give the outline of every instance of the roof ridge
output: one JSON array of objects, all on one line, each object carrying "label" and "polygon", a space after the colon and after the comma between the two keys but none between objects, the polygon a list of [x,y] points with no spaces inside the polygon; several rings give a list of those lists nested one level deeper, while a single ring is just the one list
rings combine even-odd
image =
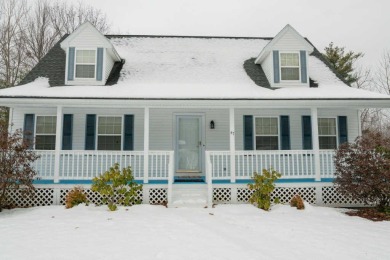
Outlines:
[{"label": "roof ridge", "polygon": [[139,35],[119,34],[106,34],[105,36],[108,38],[137,38],[135,37],[144,38],[190,38],[211,39],[254,39],[271,40],[274,38],[272,37],[254,37],[234,36],[200,36],[180,35]]}]

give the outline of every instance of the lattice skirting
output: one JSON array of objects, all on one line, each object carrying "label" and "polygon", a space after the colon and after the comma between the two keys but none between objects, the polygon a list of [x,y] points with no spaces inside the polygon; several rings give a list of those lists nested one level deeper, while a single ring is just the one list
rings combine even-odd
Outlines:
[{"label": "lattice skirting", "polygon": [[20,190],[9,190],[7,193],[7,198],[8,204],[17,207],[25,207],[42,206],[46,206],[55,204],[55,198],[54,189],[52,188],[37,188],[32,195],[28,195],[23,196]]},{"label": "lattice skirting", "polygon": [[[364,206],[363,203],[341,195],[331,183],[324,183],[314,184],[309,183],[303,184],[278,186],[272,194],[272,198],[278,197],[281,203],[288,203],[294,195],[298,194],[306,201],[312,204],[328,206],[345,207],[355,207]],[[18,207],[45,206],[52,205],[64,205],[66,196],[73,186],[61,185],[40,185],[36,189],[33,197],[23,197],[18,189],[9,191],[8,196],[9,204]],[[247,203],[252,193],[245,184],[220,184],[213,187],[213,203],[219,204],[224,203]],[[139,191],[137,199],[149,204],[157,204],[166,205],[168,197],[168,192],[167,185],[144,185],[143,190]],[[103,203],[99,194],[92,191],[89,185],[83,185],[89,201],[88,202],[99,205]]]}]

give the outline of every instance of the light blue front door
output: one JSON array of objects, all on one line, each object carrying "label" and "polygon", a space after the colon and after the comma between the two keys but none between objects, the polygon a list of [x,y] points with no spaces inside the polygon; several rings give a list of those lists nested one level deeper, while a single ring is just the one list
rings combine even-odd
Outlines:
[{"label": "light blue front door", "polygon": [[201,172],[202,166],[202,148],[203,144],[202,139],[202,116],[192,115],[181,115],[176,117],[176,124],[177,128],[176,135],[176,172],[186,172],[190,173]]}]

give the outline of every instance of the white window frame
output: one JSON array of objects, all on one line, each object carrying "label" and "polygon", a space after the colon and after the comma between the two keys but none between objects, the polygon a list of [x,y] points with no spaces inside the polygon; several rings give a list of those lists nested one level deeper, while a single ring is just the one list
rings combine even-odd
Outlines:
[{"label": "white window frame", "polygon": [[[37,150],[44,151],[46,150],[36,149],[36,137],[39,136],[52,136],[56,137],[56,131],[55,132],[54,134],[38,134],[37,131],[37,122],[38,117],[55,117],[57,120],[57,115],[35,115],[34,122],[35,122],[34,131],[35,138],[34,145],[34,150]],[[54,151],[55,149],[55,148],[52,150],[47,150],[50,151]],[[57,123],[56,125],[56,129],[57,131]]]},{"label": "white window frame", "polygon": [[[300,55],[301,55],[299,51],[280,51],[279,54],[279,68],[280,82],[300,82],[302,77],[301,72],[301,59]],[[299,66],[298,64],[299,79],[295,80],[283,80],[282,77],[282,62],[281,58],[282,54],[298,54],[298,58]],[[295,66],[283,66],[283,68],[298,68]]]},{"label": "white window frame", "polygon": [[[256,137],[259,136],[277,136],[278,140],[278,150],[280,150],[280,144],[281,146],[280,137],[280,120],[279,116],[254,116],[253,119],[253,127],[254,139],[253,137],[254,146],[253,146],[255,151],[272,151],[270,150],[257,150],[256,147]],[[277,124],[278,134],[276,135],[257,135],[256,132],[256,118],[276,118],[277,120]]]},{"label": "white window frame", "polygon": [[[111,150],[114,151],[123,151],[123,141],[124,123],[124,116],[122,115],[97,115],[96,130],[95,149],[98,150],[98,139],[99,136],[120,136],[117,134],[99,134],[98,130],[100,117],[120,117],[121,119],[121,134],[120,132],[121,139],[120,146],[120,150]],[[104,150],[99,150],[100,151],[106,151]]]},{"label": "white window frame", "polygon": [[[335,129],[336,127],[335,135],[320,135],[319,131],[318,130],[318,135],[319,149],[327,151],[325,150],[333,151],[333,149],[321,149],[320,146],[320,137],[336,137],[336,150],[339,146],[339,141],[338,126],[338,122],[337,117],[318,117],[318,122],[318,124],[320,120],[319,119],[334,119],[335,121]],[[318,128],[319,130],[319,126],[317,126]]]},{"label": "white window frame", "polygon": [[[74,79],[83,80],[96,80],[96,76],[97,60],[97,49],[95,48],[75,48],[74,65]],[[76,77],[76,65],[78,65],[77,60],[77,51],[83,51],[86,50],[95,51],[95,62],[93,63],[79,63],[79,65],[94,65],[94,77],[90,78],[78,77]]]}]

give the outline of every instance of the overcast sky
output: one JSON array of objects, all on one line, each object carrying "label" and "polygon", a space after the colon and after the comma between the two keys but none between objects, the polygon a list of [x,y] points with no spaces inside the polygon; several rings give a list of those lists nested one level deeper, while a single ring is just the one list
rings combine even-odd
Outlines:
[{"label": "overcast sky", "polygon": [[259,0],[124,0],[84,0],[83,3],[93,5],[106,13],[111,23],[112,33],[151,35],[186,35],[209,36],[274,36],[289,22],[301,35],[306,37],[321,51],[332,41],[339,46],[344,46],[349,50],[366,53],[362,63],[366,66],[375,66],[385,50],[390,50],[390,0],[329,0],[325,1],[305,0],[285,0],[281,1],[273,0],[264,1]]}]

